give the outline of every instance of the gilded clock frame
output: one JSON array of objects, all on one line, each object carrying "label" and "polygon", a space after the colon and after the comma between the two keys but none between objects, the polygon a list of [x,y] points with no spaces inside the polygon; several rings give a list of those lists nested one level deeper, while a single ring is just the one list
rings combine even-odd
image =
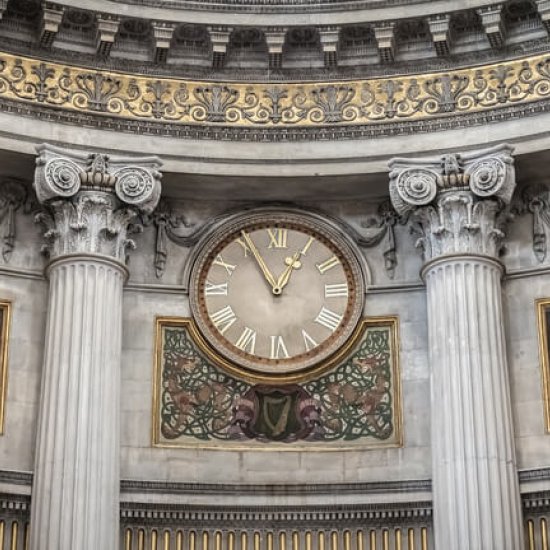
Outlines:
[{"label": "gilded clock frame", "polygon": [[[277,383],[291,378],[295,382],[307,379],[311,370],[318,372],[317,366],[330,361],[331,357],[339,354],[339,350],[350,341],[361,319],[365,301],[365,288],[363,268],[357,253],[344,234],[320,217],[301,211],[276,208],[268,208],[244,214],[222,224],[199,245],[199,252],[195,258],[190,274],[189,297],[190,308],[198,331],[211,348],[221,347],[222,351],[216,353],[225,359],[219,364],[234,375],[250,380],[261,381],[265,383]],[[201,276],[211,257],[218,247],[237,232],[248,227],[273,226],[278,224],[291,226],[316,236],[333,250],[337,250],[339,255],[347,264],[354,287],[353,303],[347,309],[349,317],[345,325],[340,328],[340,334],[330,340],[327,351],[319,353],[308,361],[304,361],[305,366],[289,372],[278,373],[259,370],[260,359],[256,361],[245,354],[238,356],[222,343],[204,318],[200,297],[200,288]]]}]

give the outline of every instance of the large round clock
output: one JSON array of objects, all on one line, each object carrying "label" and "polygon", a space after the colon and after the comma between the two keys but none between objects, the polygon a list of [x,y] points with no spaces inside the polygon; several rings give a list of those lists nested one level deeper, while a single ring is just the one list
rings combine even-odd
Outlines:
[{"label": "large round clock", "polygon": [[361,316],[364,296],[364,289],[361,269],[354,253],[344,238],[330,225],[316,218],[293,213],[264,212],[244,217],[219,229],[201,250],[194,265],[190,295],[192,311],[200,331],[213,348],[231,362],[235,368],[267,378],[302,373],[332,357],[350,338]]}]

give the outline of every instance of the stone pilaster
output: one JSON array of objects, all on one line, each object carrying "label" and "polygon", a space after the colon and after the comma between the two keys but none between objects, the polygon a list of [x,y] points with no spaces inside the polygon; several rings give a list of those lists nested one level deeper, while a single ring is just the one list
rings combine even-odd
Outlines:
[{"label": "stone pilaster", "polygon": [[100,154],[87,156],[47,146],[40,146],[33,188],[43,208],[37,219],[45,226],[46,251],[51,259],[47,269],[50,285],[32,501],[30,549],[41,550],[78,548],[82,550],[117,549],[119,540],[119,424],[122,291],[127,272],[125,261],[127,251],[135,245],[128,235],[141,212],[151,213],[160,198],[159,159],[112,159]]},{"label": "stone pilaster", "polygon": [[390,163],[390,192],[393,205],[400,214],[409,214],[417,245],[422,251],[426,262],[421,273],[427,285],[430,354],[434,523],[436,547],[448,550],[516,550],[523,547],[522,522],[516,464],[501,297],[502,264],[497,260],[504,236],[506,209],[516,186],[511,149],[506,145],[482,151],[425,160],[393,159]]}]

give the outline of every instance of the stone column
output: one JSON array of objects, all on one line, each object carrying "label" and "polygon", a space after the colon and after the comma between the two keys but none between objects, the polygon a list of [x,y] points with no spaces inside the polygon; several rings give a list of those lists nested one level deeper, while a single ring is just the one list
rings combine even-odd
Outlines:
[{"label": "stone column", "polygon": [[32,499],[30,549],[35,550],[116,550],[119,544],[119,459],[120,429],[119,425],[122,292],[127,273],[125,265],[127,249],[135,247],[129,236],[141,212],[148,213],[155,208],[160,196],[160,162],[155,158],[119,158],[110,160],[102,154],[83,155],[47,146],[40,146],[33,187],[44,210],[36,217],[45,227],[46,250],[50,259],[47,269],[50,285]]},{"label": "stone column", "polygon": [[408,215],[426,262],[421,273],[427,287],[431,382],[431,409],[435,546],[439,550],[517,550],[523,547],[522,518],[517,474],[501,296],[501,279],[503,267],[498,258],[504,235],[506,211],[516,185],[511,148],[505,145],[474,153],[449,155],[427,160],[393,159],[390,163],[390,193],[393,205],[400,214]]}]

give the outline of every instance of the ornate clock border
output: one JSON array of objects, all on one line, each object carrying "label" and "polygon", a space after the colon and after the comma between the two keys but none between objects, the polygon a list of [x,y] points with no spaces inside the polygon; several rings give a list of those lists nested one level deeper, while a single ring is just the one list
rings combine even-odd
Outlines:
[{"label": "ornate clock border", "polygon": [[300,380],[308,377],[310,369],[317,371],[320,364],[325,364],[343,348],[351,337],[363,313],[367,274],[365,270],[364,258],[344,232],[320,216],[301,211],[273,208],[263,208],[233,217],[210,232],[198,243],[190,274],[190,304],[192,315],[203,337],[218,354],[229,360],[228,369],[234,374],[266,382],[284,379]]}]

